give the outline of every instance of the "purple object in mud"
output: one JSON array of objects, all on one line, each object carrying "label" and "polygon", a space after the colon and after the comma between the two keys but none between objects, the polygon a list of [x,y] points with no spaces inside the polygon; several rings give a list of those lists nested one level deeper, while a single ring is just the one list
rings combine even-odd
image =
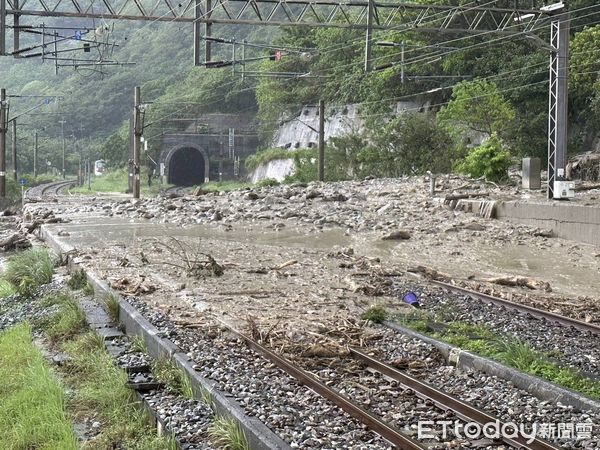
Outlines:
[{"label": "purple object in mud", "polygon": [[409,291],[403,296],[402,300],[406,303],[416,308],[419,308],[420,306],[417,294],[413,292]]}]

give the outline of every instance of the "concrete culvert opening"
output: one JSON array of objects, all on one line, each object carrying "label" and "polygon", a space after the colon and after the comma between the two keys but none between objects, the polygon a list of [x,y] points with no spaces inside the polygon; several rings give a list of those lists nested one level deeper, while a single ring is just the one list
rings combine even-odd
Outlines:
[{"label": "concrete culvert opening", "polygon": [[168,172],[168,182],[175,185],[184,186],[200,185],[205,182],[206,164],[204,156],[200,150],[190,147],[184,147],[175,151],[170,158]]}]

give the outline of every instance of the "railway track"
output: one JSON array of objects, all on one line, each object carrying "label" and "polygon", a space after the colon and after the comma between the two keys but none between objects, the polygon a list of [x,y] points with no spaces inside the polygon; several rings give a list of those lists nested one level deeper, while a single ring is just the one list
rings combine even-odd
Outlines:
[{"label": "railway track", "polygon": [[[176,345],[189,355],[200,375],[217,382],[217,388],[239,401],[249,415],[255,415],[283,438],[298,448],[390,449],[390,445],[400,449],[445,448],[449,445],[455,448],[522,449],[590,448],[573,441],[565,448],[561,440],[521,442],[524,435],[512,435],[483,444],[476,439],[449,433],[449,439],[430,438],[416,439],[417,422],[423,420],[451,420],[461,424],[498,423],[515,423],[527,426],[538,422],[569,423],[588,421],[591,413],[550,405],[513,386],[508,382],[477,373],[467,374],[454,371],[441,359],[437,360],[425,343],[404,345],[411,339],[383,327],[370,330],[383,334],[376,341],[368,340],[342,357],[307,356],[302,352],[284,345],[282,339],[296,343],[296,333],[289,334],[284,330],[267,337],[253,338],[211,319],[194,319],[178,318],[173,323],[169,317],[141,301],[130,299],[136,308]],[[395,361],[398,347],[404,348],[404,357],[411,362],[425,363],[423,370],[401,369]],[[332,334],[325,330],[317,336],[335,339],[346,334]],[[439,382],[439,378],[453,378],[453,383]],[[358,340],[344,340],[356,346]]]},{"label": "railway track", "polygon": [[[391,425],[321,381],[319,377],[291,362],[282,356],[274,352],[238,330],[228,327],[230,331],[234,333],[252,349],[298,381],[302,385],[307,386],[317,393],[331,402],[400,449],[413,450],[428,448],[428,443],[422,442],[396,429]],[[499,419],[471,405],[409,375],[390,365],[371,357],[363,350],[350,347],[348,358],[361,363],[367,370],[374,371],[398,383],[403,390],[421,399],[433,409],[452,413],[447,419],[458,418],[467,423],[474,423],[483,428],[488,424],[498,423],[501,430],[506,426]],[[502,437],[501,441],[513,448],[535,450],[555,450],[559,448],[546,441],[536,438],[531,441],[523,435],[513,437]],[[343,365],[350,361],[341,359],[339,362]]]},{"label": "railway track", "polygon": [[548,322],[553,323],[583,331],[587,331],[600,336],[600,326],[596,324],[586,322],[557,314],[527,305],[517,303],[497,297],[492,296],[450,284],[445,282],[434,280],[426,280],[432,284],[441,287],[449,291],[464,295],[483,302],[491,303],[500,307],[530,315],[537,318]]},{"label": "railway track", "polygon": [[63,180],[59,181],[42,184],[29,188],[25,193],[25,198],[32,200],[37,200],[41,199],[45,197],[55,197],[61,195],[61,191],[66,188],[75,183],[75,180]]},{"label": "railway track", "polygon": [[425,279],[412,274],[409,278],[395,278],[392,288],[393,295],[401,298],[408,292],[415,292],[420,298],[420,317],[427,317],[432,324],[432,331],[443,334],[452,327],[472,326],[475,334],[479,333],[477,327],[498,338],[525,344],[561,367],[576,371],[583,377],[595,381],[600,379],[600,349],[598,342],[600,327],[597,323],[590,323],[544,310],[467,289],[443,282]]},{"label": "railway track", "polygon": [[168,188],[164,191],[164,195],[167,196],[182,196],[186,194],[190,188],[186,186],[174,186],[169,188]]}]

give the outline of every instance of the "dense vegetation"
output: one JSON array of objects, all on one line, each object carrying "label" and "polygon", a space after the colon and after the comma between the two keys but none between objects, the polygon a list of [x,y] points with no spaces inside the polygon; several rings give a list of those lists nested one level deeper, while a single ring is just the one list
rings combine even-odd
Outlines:
[{"label": "dense vegetation", "polygon": [[[247,71],[310,73],[309,77],[242,77],[230,67],[215,69],[192,67],[192,26],[169,23],[153,23],[134,26],[118,22],[114,31],[119,45],[112,58],[137,65],[107,68],[105,74],[75,72],[64,68],[56,77],[52,65],[34,60],[20,61],[7,58],[0,59],[0,76],[10,95],[63,95],[62,99],[37,110],[46,114],[23,118],[19,131],[19,161],[23,170],[31,170],[32,129],[38,129],[40,146],[39,166],[60,167],[61,149],[59,118],[66,119],[68,170],[74,172],[79,158],[105,158],[114,166],[122,166],[127,160],[129,119],[134,85],[141,85],[143,101],[150,102],[145,117],[149,156],[156,159],[160,134],[178,127],[176,119],[196,117],[203,112],[237,112],[259,116],[264,148],[270,148],[272,134],[283,118],[298,113],[302,106],[324,99],[330,113],[346,102],[359,103],[359,115],[364,123],[363,131],[330,142],[331,160],[344,165],[333,177],[342,178],[366,175],[395,175],[428,170],[441,171],[464,167],[464,159],[482,135],[496,135],[494,145],[503,156],[545,156],[547,144],[548,52],[522,36],[459,36],[451,34],[389,31],[375,33],[375,41],[405,42],[405,63],[401,71],[399,47],[374,46],[374,72],[363,71],[364,32],[339,28],[236,29],[226,26],[214,27],[221,36],[273,44],[284,51],[281,60],[266,59],[245,65]],[[570,105],[570,151],[589,150],[600,121],[600,83],[599,79],[600,9],[593,0],[572,0],[569,7],[573,12]],[[10,110],[17,113],[33,105],[36,99],[14,99]],[[231,47],[215,45],[216,58],[230,58]],[[248,49],[247,57],[268,56],[269,49]],[[535,32],[542,40],[549,41],[548,26]],[[399,116],[394,106],[400,101],[409,114]],[[514,7],[514,1],[499,0],[495,6]],[[429,105],[431,114],[419,115],[420,105]],[[313,149],[297,153],[297,158],[315,153]],[[456,4],[455,0],[439,0],[443,4]]]}]

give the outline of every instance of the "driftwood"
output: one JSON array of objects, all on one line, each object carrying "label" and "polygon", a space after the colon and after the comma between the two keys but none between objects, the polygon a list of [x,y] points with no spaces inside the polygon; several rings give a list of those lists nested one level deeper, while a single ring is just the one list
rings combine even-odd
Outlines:
[{"label": "driftwood", "polygon": [[497,277],[482,279],[480,281],[501,285],[505,286],[516,287],[526,287],[532,290],[543,290],[547,292],[551,292],[552,290],[549,283],[527,277],[509,276],[503,277]]},{"label": "driftwood", "polygon": [[591,184],[584,184],[578,185],[575,187],[575,191],[585,191],[589,190],[600,189],[600,183],[593,183]]},{"label": "driftwood", "polygon": [[31,247],[31,242],[23,235],[19,233],[15,233],[10,236],[0,241],[0,249],[3,251],[9,251],[17,249],[25,249]]},{"label": "driftwood", "polygon": [[442,273],[434,269],[425,266],[419,265],[420,266],[406,268],[408,272],[416,273],[420,273],[425,277],[431,279],[439,281],[448,282],[452,281],[452,279],[448,274]]}]

